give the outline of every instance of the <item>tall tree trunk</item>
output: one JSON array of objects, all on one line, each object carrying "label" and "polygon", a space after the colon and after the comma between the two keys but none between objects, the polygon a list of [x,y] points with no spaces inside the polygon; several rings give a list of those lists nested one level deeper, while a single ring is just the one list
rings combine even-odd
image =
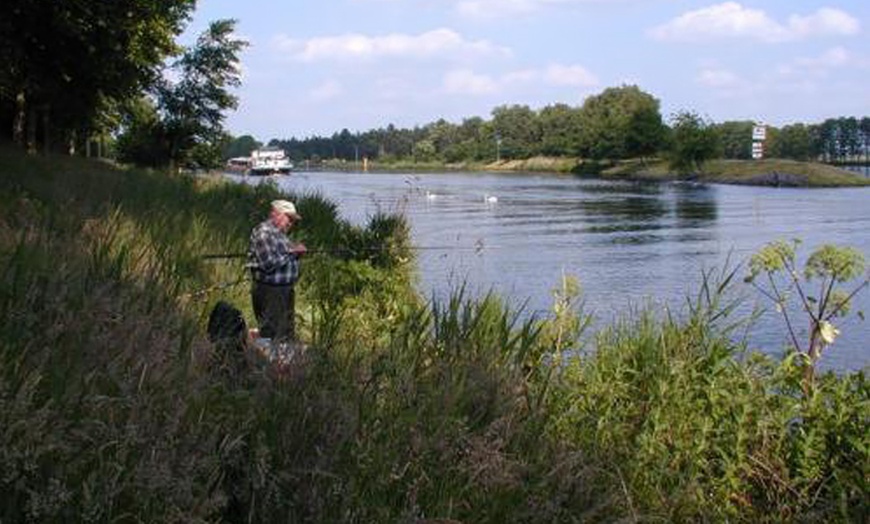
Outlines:
[{"label": "tall tree trunk", "polygon": [[46,104],[42,106],[42,115],[43,137],[43,151],[44,155],[48,155],[51,149],[50,116],[50,104],[46,103]]},{"label": "tall tree trunk", "polygon": [[25,145],[26,113],[26,99],[23,91],[16,94],[15,107],[15,113],[13,121],[13,142],[20,147],[23,148]]},{"label": "tall tree trunk", "polygon": [[26,113],[27,117],[26,128],[26,150],[28,154],[35,154],[37,151],[37,110],[31,105],[27,107]]}]

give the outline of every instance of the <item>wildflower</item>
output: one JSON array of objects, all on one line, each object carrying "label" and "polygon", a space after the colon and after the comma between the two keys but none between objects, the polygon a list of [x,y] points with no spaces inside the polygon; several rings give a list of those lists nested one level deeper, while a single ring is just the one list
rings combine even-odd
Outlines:
[{"label": "wildflower", "polygon": [[834,325],[827,321],[821,321],[819,327],[820,334],[823,341],[826,345],[832,344],[840,332]]}]

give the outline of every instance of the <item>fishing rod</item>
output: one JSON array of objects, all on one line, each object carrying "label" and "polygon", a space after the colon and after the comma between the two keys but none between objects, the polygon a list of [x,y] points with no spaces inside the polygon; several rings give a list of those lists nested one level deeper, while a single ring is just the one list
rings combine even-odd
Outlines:
[{"label": "fishing rod", "polygon": [[[390,246],[383,246],[379,247],[339,248],[324,248],[308,249],[305,254],[310,254],[323,253],[327,254],[342,253],[351,253],[363,251],[375,252],[389,250]],[[473,246],[440,246],[436,245],[430,246],[409,246],[408,249],[421,250],[449,250],[453,251],[460,250],[472,250],[478,253],[483,252],[484,246],[482,242],[478,242]],[[200,255],[200,258],[207,260],[226,259],[247,258],[249,253],[236,252],[234,253],[212,253]]]},{"label": "fishing rod", "polygon": [[246,276],[235,280],[216,284],[199,290],[181,294],[177,297],[179,301],[197,300],[205,297],[216,291],[220,291],[240,285],[247,282],[250,279]]}]

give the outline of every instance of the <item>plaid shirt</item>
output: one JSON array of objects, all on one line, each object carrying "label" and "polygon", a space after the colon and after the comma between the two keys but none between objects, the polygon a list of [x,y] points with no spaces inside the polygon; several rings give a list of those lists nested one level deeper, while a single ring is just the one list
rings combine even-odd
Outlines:
[{"label": "plaid shirt", "polygon": [[251,234],[247,265],[251,270],[253,279],[258,282],[277,285],[294,284],[298,278],[299,264],[297,255],[292,252],[293,244],[270,220],[266,220],[254,228]]}]

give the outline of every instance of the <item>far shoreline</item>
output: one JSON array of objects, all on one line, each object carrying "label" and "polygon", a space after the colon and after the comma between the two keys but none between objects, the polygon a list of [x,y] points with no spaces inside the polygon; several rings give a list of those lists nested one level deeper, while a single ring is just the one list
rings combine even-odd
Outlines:
[{"label": "far shoreline", "polygon": [[[776,187],[807,188],[862,187],[870,186],[870,178],[842,168],[822,163],[777,159],[753,160],[715,160],[705,163],[700,172],[680,175],[669,171],[667,163],[661,160],[632,160],[604,165],[585,162],[581,159],[558,157],[533,157],[528,159],[481,163],[402,162],[386,163],[370,161],[365,164],[369,172],[389,172],[409,171],[417,173],[466,171],[471,172],[550,173],[613,180],[661,182],[686,181],[700,183]],[[363,171],[363,162],[325,161],[317,165],[315,169],[331,169],[339,171]]]}]

